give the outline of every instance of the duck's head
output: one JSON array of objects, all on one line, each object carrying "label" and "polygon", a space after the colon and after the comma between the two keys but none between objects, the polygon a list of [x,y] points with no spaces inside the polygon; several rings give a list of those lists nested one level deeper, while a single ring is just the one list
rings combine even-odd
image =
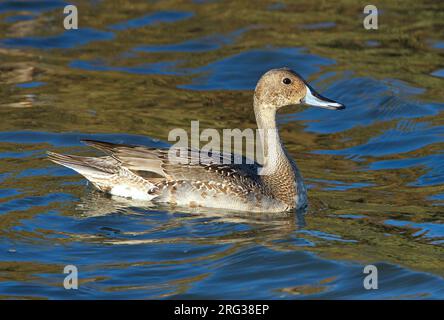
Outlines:
[{"label": "duck's head", "polygon": [[324,97],[319,94],[309,85],[302,79],[302,77],[293,71],[287,68],[282,68],[280,69],[273,69],[265,73],[258,82],[255,91],[254,98],[256,107],[261,106],[264,108],[273,108],[277,109],[289,105],[305,104],[307,105],[316,106],[328,109],[337,110],[345,109],[344,105],[330,99]]}]

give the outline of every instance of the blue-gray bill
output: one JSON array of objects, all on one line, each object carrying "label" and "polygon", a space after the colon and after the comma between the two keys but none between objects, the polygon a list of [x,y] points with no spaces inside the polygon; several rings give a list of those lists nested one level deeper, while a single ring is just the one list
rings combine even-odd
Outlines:
[{"label": "blue-gray bill", "polygon": [[345,106],[342,104],[332,100],[324,97],[319,94],[313,89],[307,85],[306,87],[306,91],[307,91],[306,95],[302,100],[301,102],[308,105],[320,107],[333,110],[340,110],[345,109]]}]

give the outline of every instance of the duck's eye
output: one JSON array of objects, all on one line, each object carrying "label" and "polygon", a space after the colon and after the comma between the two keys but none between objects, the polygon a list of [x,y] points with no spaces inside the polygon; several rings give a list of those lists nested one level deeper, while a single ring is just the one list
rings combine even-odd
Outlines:
[{"label": "duck's eye", "polygon": [[291,84],[292,80],[291,82],[291,79],[287,78],[284,78],[283,81],[283,83],[287,85],[290,84]]}]

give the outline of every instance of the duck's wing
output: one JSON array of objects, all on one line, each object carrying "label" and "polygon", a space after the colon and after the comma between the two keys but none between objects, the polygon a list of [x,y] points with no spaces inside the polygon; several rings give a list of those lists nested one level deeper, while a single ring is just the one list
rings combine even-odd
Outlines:
[{"label": "duck's wing", "polygon": [[151,148],[143,146],[117,144],[92,140],[82,140],[88,145],[105,152],[120,163],[120,165],[142,177],[151,173],[155,173],[171,181],[185,180],[202,181],[227,182],[232,180],[247,181],[253,183],[258,180],[257,172],[260,167],[257,163],[235,155],[223,153],[208,153],[199,160],[197,151],[190,149],[167,149]]}]

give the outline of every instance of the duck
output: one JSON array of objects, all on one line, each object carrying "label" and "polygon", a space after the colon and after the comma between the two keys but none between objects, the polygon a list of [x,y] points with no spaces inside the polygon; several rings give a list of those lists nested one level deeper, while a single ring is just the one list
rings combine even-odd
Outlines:
[{"label": "duck", "polygon": [[94,140],[81,140],[87,145],[102,151],[107,155],[96,157],[90,157],[60,154],[48,151],[48,158],[55,163],[69,168],[84,176],[88,180],[100,191],[116,196],[162,204],[194,208],[201,207],[227,210],[272,213],[295,211],[308,207],[307,189],[297,165],[285,148],[279,136],[276,115],[280,109],[289,106],[303,104],[333,110],[345,110],[344,105],[319,94],[296,72],[288,68],[271,69],[261,76],[254,90],[253,105],[257,125],[263,145],[262,150],[262,165],[254,161],[240,163],[233,161],[235,154],[215,153],[205,161],[191,161],[193,150],[189,149],[179,153],[180,161],[171,156],[171,150],[137,145],[119,144]]}]

